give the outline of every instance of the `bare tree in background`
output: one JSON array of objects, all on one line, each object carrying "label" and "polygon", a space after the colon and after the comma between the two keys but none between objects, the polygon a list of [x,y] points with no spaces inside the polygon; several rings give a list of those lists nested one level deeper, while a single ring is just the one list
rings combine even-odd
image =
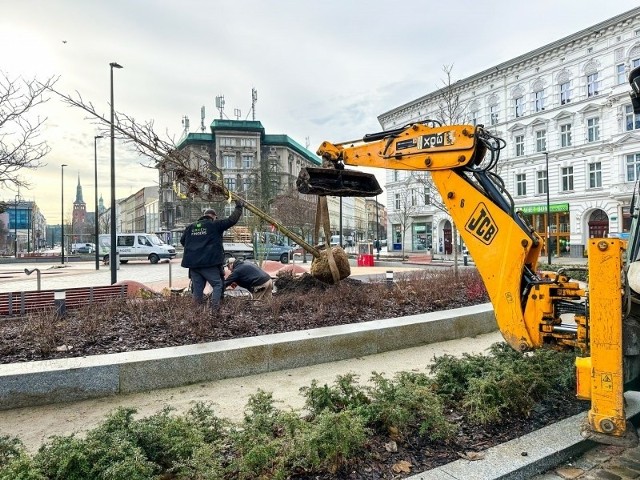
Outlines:
[{"label": "bare tree in background", "polygon": [[[115,138],[134,150],[138,154],[149,161],[142,166],[159,169],[163,173],[170,173],[172,187],[180,199],[193,199],[198,198],[205,201],[220,202],[224,201],[227,193],[223,185],[221,172],[215,167],[208,156],[197,155],[187,150],[177,150],[173,137],[167,134],[161,137],[155,132],[153,120],[142,123],[137,122],[134,118],[120,112],[114,112],[114,132]],[[86,102],[78,92],[75,96],[66,95],[51,88],[49,89],[62,98],[63,102],[71,106],[84,110],[98,127],[100,134],[110,138],[111,123],[107,116],[99,113],[91,102]]]},{"label": "bare tree in background", "polygon": [[[314,220],[316,212],[316,205],[317,199],[310,200],[310,196],[300,194],[296,189],[285,195],[280,195],[275,198],[272,204],[274,212],[277,216],[286,226],[300,234],[303,239],[309,239],[314,229],[315,224]],[[307,262],[306,251],[304,253],[304,262]]]},{"label": "bare tree in background", "polygon": [[[458,125],[468,123],[467,104],[460,102],[460,96],[452,81],[453,64],[441,67],[445,75],[442,81],[442,87],[439,92],[440,96],[438,103],[438,110],[436,119],[444,125]],[[457,228],[454,222],[452,222],[452,236],[454,264],[454,273],[457,279],[458,273],[458,237]],[[436,191],[429,175],[420,177],[420,181],[428,185],[432,191]],[[446,213],[447,211],[443,203],[436,202],[432,201],[433,205]]]},{"label": "bare tree in background", "polygon": [[34,170],[44,165],[40,162],[51,149],[46,142],[40,138],[41,129],[46,119],[36,116],[33,111],[40,105],[49,100],[43,94],[56,83],[57,78],[50,78],[43,83],[34,79],[30,80],[9,77],[6,73],[0,71],[0,185],[7,186],[28,188],[29,184],[20,175],[21,171],[25,169]]},{"label": "bare tree in background", "polygon": [[418,209],[415,196],[416,192],[407,185],[407,188],[400,189],[397,193],[399,196],[399,208],[395,209],[393,214],[389,217],[392,223],[400,226],[402,234],[402,257],[404,260],[405,252],[405,234],[412,223],[412,218],[416,213]]}]

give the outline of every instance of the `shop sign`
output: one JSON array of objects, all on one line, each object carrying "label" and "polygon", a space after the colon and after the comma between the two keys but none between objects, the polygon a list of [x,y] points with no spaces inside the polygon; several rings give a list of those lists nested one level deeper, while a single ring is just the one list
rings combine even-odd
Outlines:
[{"label": "shop sign", "polygon": [[[526,206],[518,207],[515,209],[521,211],[525,214],[541,214],[547,212],[547,207],[545,203],[540,205],[532,205]],[[554,213],[569,212],[569,203],[555,203],[549,205],[549,209],[550,213]]]}]

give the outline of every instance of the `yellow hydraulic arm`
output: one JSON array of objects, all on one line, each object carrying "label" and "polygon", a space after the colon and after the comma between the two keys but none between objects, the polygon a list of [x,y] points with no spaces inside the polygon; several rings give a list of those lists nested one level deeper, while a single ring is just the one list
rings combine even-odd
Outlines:
[{"label": "yellow hydraulic arm", "polygon": [[[340,185],[350,185],[346,165],[430,172],[432,182],[458,229],[484,282],[494,308],[497,323],[506,341],[515,349],[524,351],[545,346],[576,350],[585,356],[578,359],[578,396],[592,401],[587,432],[605,443],[627,443],[623,401],[622,290],[620,286],[621,260],[624,242],[608,239],[599,245],[595,239],[589,248],[590,262],[589,269],[596,296],[587,308],[587,291],[576,282],[570,282],[564,273],[536,271],[543,241],[518,212],[495,169],[504,141],[492,135],[481,126],[463,125],[443,126],[433,120],[366,136],[361,140],[336,144],[324,141],[317,151],[326,165],[341,170]],[[314,192],[313,176],[306,182],[306,188]],[[320,194],[329,194],[326,176]],[[574,320],[565,324],[568,315]]]},{"label": "yellow hydraulic arm", "polygon": [[[344,165],[366,166],[400,170],[430,171],[432,181],[461,235],[484,281],[496,313],[497,322],[504,337],[512,347],[521,350],[536,348],[553,341],[540,327],[541,318],[550,325],[561,322],[555,319],[551,299],[560,289],[572,299],[578,298],[583,294],[575,283],[554,283],[548,278],[540,279],[535,272],[542,243],[541,239],[516,212],[498,177],[491,172],[501,147],[501,141],[482,128],[469,125],[440,126],[427,123],[417,123],[399,129],[366,136],[362,141],[337,144],[323,142],[317,153],[339,168]],[[557,341],[565,342],[566,335],[562,334]],[[487,152],[490,158],[485,160]]]}]

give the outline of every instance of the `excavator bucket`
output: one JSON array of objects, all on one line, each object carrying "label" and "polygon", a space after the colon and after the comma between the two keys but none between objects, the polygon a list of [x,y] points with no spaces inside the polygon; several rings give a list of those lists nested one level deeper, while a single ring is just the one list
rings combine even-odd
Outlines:
[{"label": "excavator bucket", "polygon": [[301,170],[297,179],[296,183],[298,191],[304,194],[346,197],[369,197],[378,195],[383,191],[378,182],[375,175],[357,171],[344,169],[324,168],[316,168],[308,167]]}]

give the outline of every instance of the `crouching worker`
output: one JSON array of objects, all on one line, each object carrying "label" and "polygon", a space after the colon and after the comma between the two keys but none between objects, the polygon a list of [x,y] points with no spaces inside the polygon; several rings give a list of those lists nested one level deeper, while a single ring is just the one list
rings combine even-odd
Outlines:
[{"label": "crouching worker", "polygon": [[235,284],[251,292],[254,300],[268,300],[272,298],[273,283],[271,277],[264,271],[256,265],[249,262],[245,262],[241,259],[237,259],[230,258],[227,266],[231,273],[225,278],[224,285],[225,288]]}]

